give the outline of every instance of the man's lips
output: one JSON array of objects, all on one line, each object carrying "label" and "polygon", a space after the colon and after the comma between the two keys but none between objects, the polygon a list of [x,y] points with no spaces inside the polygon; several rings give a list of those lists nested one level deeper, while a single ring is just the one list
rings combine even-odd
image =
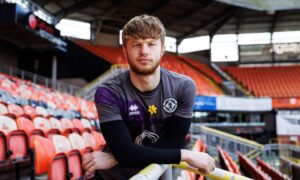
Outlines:
[{"label": "man's lips", "polygon": [[151,59],[141,58],[137,60],[139,61],[137,62],[144,63],[149,63],[153,61]]}]

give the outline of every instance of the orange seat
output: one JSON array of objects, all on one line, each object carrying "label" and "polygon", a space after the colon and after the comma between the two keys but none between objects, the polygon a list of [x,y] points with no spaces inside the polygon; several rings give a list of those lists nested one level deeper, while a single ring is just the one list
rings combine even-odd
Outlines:
[{"label": "orange seat", "polygon": [[63,130],[63,129],[60,121],[57,119],[53,117],[50,117],[49,120],[50,124],[52,129],[58,129],[61,133]]},{"label": "orange seat", "polygon": [[0,131],[0,168],[2,165],[6,165],[8,163],[7,161],[8,151],[7,146],[7,142],[6,137],[4,133]]},{"label": "orange seat", "polygon": [[[18,129],[23,130],[24,130],[29,138],[29,144],[32,144],[30,143],[33,137],[38,136],[45,136],[45,133],[40,129],[36,129],[32,121],[25,117],[18,117],[16,120],[16,122]],[[30,147],[32,147],[31,145]]]},{"label": "orange seat", "polygon": [[91,124],[89,120],[84,118],[81,118],[81,124],[82,124],[84,128],[91,129],[92,129],[92,128]]},{"label": "orange seat", "polygon": [[49,115],[48,111],[44,108],[40,106],[38,106],[34,109],[36,109],[36,114],[41,116],[46,117]]},{"label": "orange seat", "polygon": [[48,175],[48,179],[53,180],[66,180],[67,178],[68,173],[67,168],[67,158],[65,154],[63,153],[56,153],[55,150],[54,146],[51,140],[48,139],[43,137],[36,137],[33,139],[34,155],[35,175],[41,175],[46,174]]},{"label": "orange seat", "polygon": [[[60,135],[54,135],[52,138],[52,139],[56,153],[64,153],[67,155],[68,163],[68,170],[70,173],[71,179],[74,179],[83,178],[83,170],[81,165],[82,163],[81,153],[79,150],[75,149],[72,150],[72,147],[70,142],[69,139],[64,136]],[[77,133],[73,133],[68,136],[70,137],[74,137],[79,139],[75,140],[74,138],[70,138],[72,139],[75,146],[80,146],[80,135],[76,134]]]},{"label": "orange seat", "polygon": [[0,115],[4,115],[8,113],[8,110],[5,104],[4,103],[0,103]]},{"label": "orange seat", "polygon": [[94,131],[91,132],[91,133],[94,138],[96,143],[96,147],[93,149],[98,150],[102,150],[104,147],[106,143],[106,142],[102,134],[102,133]]},{"label": "orange seat", "polygon": [[23,107],[24,113],[25,114],[32,119],[37,115],[36,112],[35,108],[31,107],[33,106],[28,105],[24,105]]},{"label": "orange seat", "polygon": [[8,152],[9,150],[11,153],[9,158],[14,162],[22,161],[29,158],[28,145],[28,141],[27,134],[22,130],[18,130],[17,127],[16,122],[10,117],[1,115],[0,118],[0,131],[1,131],[6,135]]},{"label": "orange seat", "polygon": [[47,118],[42,117],[38,116],[33,119],[33,122],[36,129],[41,129],[44,133],[46,137],[49,137],[53,135],[60,134],[60,131],[57,129],[52,129],[50,125],[50,123]]},{"label": "orange seat", "polygon": [[10,104],[6,107],[8,108],[8,112],[9,114],[13,114],[17,117],[23,115],[24,115],[24,111],[23,111],[22,107],[18,106],[20,105],[13,104]]},{"label": "orange seat", "polygon": [[72,122],[74,126],[74,128],[78,129],[81,133],[82,132],[86,129],[85,128],[82,123],[79,119],[72,119]]}]

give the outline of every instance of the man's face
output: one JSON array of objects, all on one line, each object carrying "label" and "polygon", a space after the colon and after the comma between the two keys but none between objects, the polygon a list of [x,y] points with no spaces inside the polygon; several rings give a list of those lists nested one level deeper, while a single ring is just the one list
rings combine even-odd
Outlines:
[{"label": "man's face", "polygon": [[162,55],[164,54],[164,45],[163,47],[160,39],[128,39],[123,49],[124,55],[127,57],[130,68],[134,73],[141,75],[149,75],[153,74],[160,64]]}]

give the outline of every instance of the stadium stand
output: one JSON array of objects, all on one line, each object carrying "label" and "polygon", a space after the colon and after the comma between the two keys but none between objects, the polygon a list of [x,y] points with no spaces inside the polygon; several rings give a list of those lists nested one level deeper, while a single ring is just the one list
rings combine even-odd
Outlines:
[{"label": "stadium stand", "polygon": [[223,69],[231,75],[240,83],[257,97],[264,97],[283,98],[296,97],[300,97],[300,66],[273,66],[269,67],[227,67]]},{"label": "stadium stand", "polygon": [[[232,33],[238,36],[244,33],[263,32],[269,31],[271,42],[276,31],[299,30],[299,24],[296,20],[300,11],[294,7],[284,9],[259,11],[219,1],[131,1],[114,1],[104,0],[100,2],[71,0],[61,1],[28,0],[16,1],[5,0],[0,2],[0,72],[2,62],[37,73],[53,77],[44,84],[39,84],[24,77],[24,72],[15,75],[11,66],[8,72],[0,73],[0,179],[27,179],[29,174],[31,179],[85,179],[85,173],[81,166],[83,154],[103,149],[106,141],[99,130],[98,117],[94,102],[57,90],[54,84],[51,89],[48,81],[57,80],[54,72],[58,69],[57,76],[74,77],[89,81],[108,72],[110,66],[119,65],[124,69],[128,68],[126,59],[116,39],[125,22],[142,9],[149,14],[154,14],[160,17],[166,26],[168,35],[175,35],[177,52],[182,41],[194,35],[210,35],[210,49],[187,57],[173,53],[165,53],[162,59],[162,66],[170,70],[190,77],[195,81],[199,98],[198,105],[207,109],[196,112],[200,117],[194,117],[191,131],[188,138],[194,151],[209,152],[217,161],[218,166],[233,173],[247,176],[256,179],[299,179],[300,139],[298,128],[299,116],[289,116],[284,124],[293,124],[289,127],[276,127],[275,120],[281,121],[285,118],[277,119],[281,109],[288,111],[282,114],[299,115],[300,101],[300,65],[276,66],[272,63],[299,62],[299,43],[292,44],[292,48],[282,48],[280,54],[276,53],[276,47],[285,47],[272,42],[267,45],[257,45],[266,48],[257,55],[248,57],[244,54],[257,54],[258,47],[239,44],[239,40],[236,41],[238,51],[239,61],[232,63],[224,63],[227,67],[221,68],[226,72],[243,88],[256,98],[248,98],[249,93],[228,93],[224,87],[224,81],[228,81],[229,89],[234,83],[224,77],[222,73],[210,66],[212,56],[212,45],[215,34]],[[90,22],[91,40],[87,41],[62,38],[54,25],[64,18],[78,19]],[[182,170],[178,179],[202,180],[206,178],[190,170]],[[215,126],[236,133],[239,137],[223,133],[218,129],[203,128],[202,119],[208,120],[207,126]],[[269,58],[266,62],[270,63],[268,67],[259,67],[259,60],[266,58],[265,49]],[[278,144],[260,144],[262,140],[272,140],[275,136]],[[257,67],[239,67],[239,63],[251,64],[252,61]],[[261,112],[256,100],[266,100],[259,105],[268,107]],[[47,21],[35,15],[44,11]],[[277,131],[281,128],[287,133],[281,136]],[[248,137],[258,142],[247,140],[241,137]],[[196,60],[188,57],[199,57],[206,57]],[[12,53],[7,55],[5,51],[12,49]],[[25,169],[29,169],[30,173],[21,173]],[[107,46],[113,40],[114,47]],[[95,55],[96,63],[90,63]],[[293,4],[290,0],[280,2]],[[224,177],[220,179],[235,179],[232,177]],[[26,3],[21,7],[16,2]],[[73,42],[77,46],[72,50]],[[92,175],[86,179],[93,179]],[[89,74],[85,77],[81,74]],[[12,176],[6,176],[12,172]]]},{"label": "stadium stand", "polygon": [[[161,66],[178,73],[183,74],[190,77],[195,81],[197,89],[197,94],[202,95],[222,95],[225,93],[217,86],[222,80],[217,74],[205,65],[201,65],[197,63],[197,67],[195,68],[191,67],[187,62],[180,60],[183,58],[172,54],[167,53],[163,56]],[[76,40],[75,43],[89,51],[113,64],[127,64],[127,61],[124,56],[121,48],[102,46],[93,45],[87,42],[79,40]]]}]

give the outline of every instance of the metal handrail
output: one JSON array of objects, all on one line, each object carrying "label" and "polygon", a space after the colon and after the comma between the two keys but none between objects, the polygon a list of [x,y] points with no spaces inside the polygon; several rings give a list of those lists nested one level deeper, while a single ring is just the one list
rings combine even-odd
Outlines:
[{"label": "metal handrail", "polygon": [[[181,162],[180,164],[172,164],[173,167],[182,169],[183,170],[191,171],[192,172],[201,175],[203,175],[213,180],[251,180],[250,178],[240,175],[224,170],[219,168],[215,168],[213,172],[209,174],[205,174],[201,172],[197,169],[190,166],[185,162]],[[151,164],[148,166],[132,177],[131,176],[130,180],[156,180],[160,178],[168,168],[171,168],[171,165],[170,165]],[[168,177],[164,179],[172,179],[172,177]]]}]

